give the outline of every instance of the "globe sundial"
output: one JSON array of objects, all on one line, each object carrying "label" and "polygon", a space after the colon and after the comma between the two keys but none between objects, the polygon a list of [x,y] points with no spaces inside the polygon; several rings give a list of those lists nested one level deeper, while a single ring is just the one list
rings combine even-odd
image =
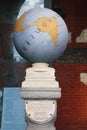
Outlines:
[{"label": "globe sundial", "polygon": [[22,56],[30,62],[32,63],[32,67],[26,69],[26,74],[25,81],[22,82],[21,88],[20,95],[25,101],[25,114],[27,122],[27,129],[25,130],[55,130],[54,124],[56,116],[57,111],[56,107],[57,107],[56,99],[60,98],[61,96],[61,90],[59,86],[59,84],[55,79],[55,69],[51,67],[49,67],[49,64],[58,59],[58,58],[64,51],[67,45],[68,41],[68,32],[67,27],[63,19],[55,12],[49,9],[45,8],[34,8],[21,15],[20,17],[17,21],[14,27],[13,38],[14,43],[17,50],[21,55]]},{"label": "globe sundial", "polygon": [[16,48],[21,55],[26,59],[31,62],[35,63],[36,62],[45,62],[47,63],[52,62],[55,60],[62,54],[66,47],[68,40],[68,33],[66,25],[64,21],[58,14],[51,10],[46,8],[34,8],[24,13],[17,21],[14,27],[14,31],[13,36],[14,43],[16,47]]}]

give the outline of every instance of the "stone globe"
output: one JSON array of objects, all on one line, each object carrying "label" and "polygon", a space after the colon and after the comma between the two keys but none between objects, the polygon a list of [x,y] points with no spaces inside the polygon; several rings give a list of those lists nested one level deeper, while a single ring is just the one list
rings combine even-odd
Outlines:
[{"label": "stone globe", "polygon": [[17,50],[20,54],[21,56],[27,60],[32,63],[40,63],[44,62],[46,63],[50,63],[58,59],[59,56],[63,53],[66,48],[68,41],[68,30],[66,24],[60,15],[53,11],[53,10],[46,8],[42,8],[38,7],[40,8],[34,8],[26,12],[22,15],[19,18],[16,22],[14,26],[13,35],[13,39],[15,46]]}]

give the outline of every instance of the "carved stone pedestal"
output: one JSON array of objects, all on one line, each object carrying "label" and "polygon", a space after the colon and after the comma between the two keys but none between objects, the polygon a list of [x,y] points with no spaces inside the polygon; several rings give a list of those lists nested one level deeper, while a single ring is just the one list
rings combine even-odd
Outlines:
[{"label": "carved stone pedestal", "polygon": [[26,81],[22,82],[22,87],[20,93],[21,99],[22,97],[25,101],[25,117],[27,122],[27,126],[26,130],[55,130],[54,123],[56,119],[57,107],[57,105],[56,100],[61,97],[61,90],[58,83],[55,79],[55,69],[48,66],[48,64],[42,63],[34,63],[32,67],[27,69],[26,71],[26,75],[25,80]]}]

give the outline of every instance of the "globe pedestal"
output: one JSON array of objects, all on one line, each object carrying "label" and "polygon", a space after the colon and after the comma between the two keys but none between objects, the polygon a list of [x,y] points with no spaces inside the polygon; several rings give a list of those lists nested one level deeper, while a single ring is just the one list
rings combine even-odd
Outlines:
[{"label": "globe pedestal", "polygon": [[22,87],[20,91],[20,95],[25,101],[25,118],[27,123],[27,127],[26,130],[55,130],[54,124],[56,119],[57,108],[57,104],[56,100],[61,97],[61,88],[59,88],[59,84],[55,79],[55,69],[48,66],[48,64],[44,63],[34,63],[33,66],[27,69],[26,70],[26,75],[25,80],[26,81],[22,82]]},{"label": "globe pedestal", "polygon": [[25,115],[27,123],[27,127],[26,130],[55,130],[54,123],[56,118],[57,106],[56,100],[61,97],[61,90],[58,83],[55,79],[55,69],[50,67],[45,63],[52,63],[52,62],[57,60],[59,56],[63,53],[67,45],[68,41],[68,30],[66,25],[63,19],[57,13],[50,9],[44,8],[34,8],[32,9],[27,11],[22,15],[19,18],[15,24],[13,34],[13,40],[16,48],[19,53],[27,60],[32,63],[36,63],[31,67],[26,70],[26,75],[25,80],[22,84],[21,93],[20,91],[21,99],[22,97],[25,101]]}]

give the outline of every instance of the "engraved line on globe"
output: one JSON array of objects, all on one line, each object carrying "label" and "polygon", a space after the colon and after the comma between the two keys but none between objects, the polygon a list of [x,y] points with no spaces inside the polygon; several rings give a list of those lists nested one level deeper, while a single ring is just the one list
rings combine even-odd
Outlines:
[{"label": "engraved line on globe", "polygon": [[23,14],[22,17],[19,18],[16,23],[14,27],[14,31],[17,32],[23,32],[24,30],[29,28],[30,26],[31,25],[27,25],[23,26],[24,21],[25,23],[26,14]]},{"label": "engraved line on globe", "polygon": [[58,46],[58,39],[57,41],[58,33],[58,25],[57,21],[55,17],[51,18],[43,17],[44,18],[40,18],[35,21],[35,26],[37,26],[39,30],[43,32],[47,32],[52,38],[54,42],[55,45]]}]

